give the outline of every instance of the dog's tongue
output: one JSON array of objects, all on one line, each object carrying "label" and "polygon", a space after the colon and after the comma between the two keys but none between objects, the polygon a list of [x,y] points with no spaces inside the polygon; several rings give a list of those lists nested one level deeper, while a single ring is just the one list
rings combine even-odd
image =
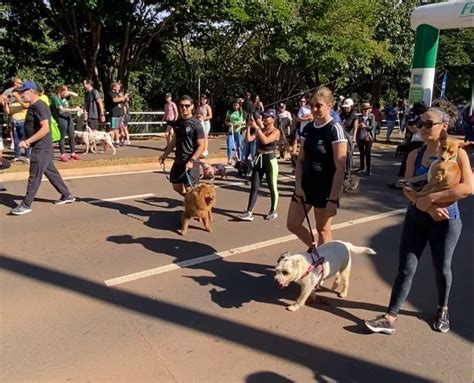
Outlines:
[{"label": "dog's tongue", "polygon": [[279,288],[282,289],[284,288],[284,285],[282,284],[278,284]]}]

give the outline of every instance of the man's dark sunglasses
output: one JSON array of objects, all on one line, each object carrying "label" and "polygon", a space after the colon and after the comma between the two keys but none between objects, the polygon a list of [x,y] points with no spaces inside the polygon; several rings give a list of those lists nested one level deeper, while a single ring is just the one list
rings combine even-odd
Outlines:
[{"label": "man's dark sunglasses", "polygon": [[189,108],[193,105],[191,104],[179,104],[179,107],[182,108]]}]

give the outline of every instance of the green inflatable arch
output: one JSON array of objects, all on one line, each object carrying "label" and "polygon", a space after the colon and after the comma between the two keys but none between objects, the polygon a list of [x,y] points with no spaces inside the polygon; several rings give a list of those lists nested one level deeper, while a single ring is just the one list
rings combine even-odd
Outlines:
[{"label": "green inflatable arch", "polygon": [[432,97],[439,37],[439,31],[445,29],[474,28],[474,1],[449,1],[447,2],[426,5],[418,7],[414,10],[411,16],[411,25],[416,31],[415,47],[411,75],[411,82],[409,96],[409,101],[411,105],[415,102],[423,101],[427,106],[431,105]]}]

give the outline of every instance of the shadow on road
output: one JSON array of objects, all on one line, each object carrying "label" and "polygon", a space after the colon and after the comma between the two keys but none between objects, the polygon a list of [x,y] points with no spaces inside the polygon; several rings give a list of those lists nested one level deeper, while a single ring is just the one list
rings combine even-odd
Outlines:
[{"label": "shadow on road", "polygon": [[156,319],[158,325],[160,321],[169,323],[207,335],[220,338],[303,366],[309,369],[314,373],[317,380],[321,377],[338,381],[372,381],[375,376],[378,380],[385,383],[412,382],[426,382],[430,380],[406,372],[368,362],[364,360],[324,349],[308,343],[299,341],[247,325],[183,307],[179,305],[165,302],[115,288],[109,288],[93,281],[55,270],[29,262],[18,260],[5,255],[0,255],[0,266],[3,270],[53,286],[77,293],[90,298]]}]

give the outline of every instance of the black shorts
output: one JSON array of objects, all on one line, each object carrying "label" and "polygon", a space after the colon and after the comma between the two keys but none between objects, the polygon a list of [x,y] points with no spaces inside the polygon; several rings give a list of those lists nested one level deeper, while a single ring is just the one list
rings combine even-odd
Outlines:
[{"label": "black shorts", "polygon": [[87,124],[91,129],[96,130],[98,129],[99,125],[99,120],[97,119],[88,119],[87,122]]},{"label": "black shorts", "polygon": [[325,176],[320,176],[318,177],[312,176],[308,177],[303,177],[302,184],[302,188],[305,194],[306,200],[306,204],[309,204],[316,208],[325,208],[327,204],[327,199],[329,198],[332,186],[333,177]]},{"label": "black shorts", "polygon": [[200,174],[199,162],[194,162],[193,167],[190,171],[186,172],[185,163],[180,163],[174,162],[170,171],[170,182],[174,184],[195,185],[199,184]]}]

